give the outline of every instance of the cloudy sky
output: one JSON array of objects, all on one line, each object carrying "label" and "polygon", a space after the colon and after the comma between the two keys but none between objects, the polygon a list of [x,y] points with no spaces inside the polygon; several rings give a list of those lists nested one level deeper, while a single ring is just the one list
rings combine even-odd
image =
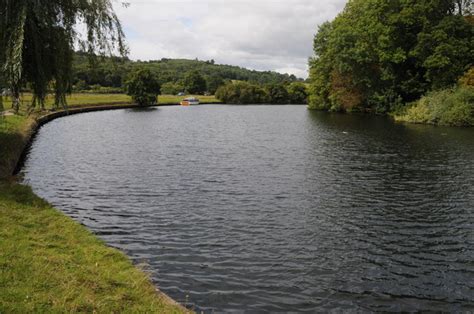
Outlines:
[{"label": "cloudy sky", "polygon": [[127,0],[131,5],[127,8],[117,5],[116,12],[121,20],[126,33],[132,59],[153,60],[164,58],[182,58],[206,60],[214,59],[217,63],[236,65],[258,70],[273,70],[284,73],[291,73],[301,77],[307,77],[307,59],[312,53],[312,39],[318,25],[325,21],[333,19],[343,8],[347,0]]}]

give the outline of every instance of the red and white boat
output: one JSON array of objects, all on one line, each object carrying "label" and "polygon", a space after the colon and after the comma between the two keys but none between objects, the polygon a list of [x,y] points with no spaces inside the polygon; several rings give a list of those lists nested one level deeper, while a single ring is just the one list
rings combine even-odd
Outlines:
[{"label": "red and white boat", "polygon": [[180,104],[182,106],[188,106],[195,105],[199,105],[199,99],[194,97],[189,97],[191,98],[186,98],[181,101]]}]

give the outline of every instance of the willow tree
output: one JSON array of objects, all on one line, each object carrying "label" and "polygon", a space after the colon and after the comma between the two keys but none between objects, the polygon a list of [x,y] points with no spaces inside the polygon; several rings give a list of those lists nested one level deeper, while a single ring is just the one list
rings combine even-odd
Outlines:
[{"label": "willow tree", "polygon": [[101,55],[117,53],[124,55],[126,51],[124,36],[121,25],[113,9],[112,0],[0,0],[0,58],[1,74],[10,90],[12,96],[13,110],[18,111],[20,104],[20,94],[21,88],[27,85],[31,88],[33,95],[32,106],[44,107],[45,97],[51,90],[55,96],[54,107],[66,106],[66,96],[71,90],[71,75],[73,51],[76,46],[93,55]]}]

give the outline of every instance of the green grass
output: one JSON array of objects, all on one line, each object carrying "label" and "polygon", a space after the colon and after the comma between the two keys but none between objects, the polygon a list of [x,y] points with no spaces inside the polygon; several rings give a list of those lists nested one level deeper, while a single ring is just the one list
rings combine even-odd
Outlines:
[{"label": "green grass", "polygon": [[[131,103],[132,101],[130,96],[123,94],[103,94],[81,93],[74,93],[67,97],[68,106],[71,108],[87,106],[110,104],[118,104]],[[158,100],[159,104],[178,104],[184,97],[190,97],[190,95],[185,96],[163,95],[159,95]],[[213,96],[202,96],[198,95],[195,97],[199,98],[202,103],[218,103],[219,101]],[[29,92],[22,95],[22,107],[25,108],[31,103],[32,96]],[[48,96],[46,100],[46,109],[51,109],[54,100],[52,96]],[[8,98],[4,100],[4,105],[5,109],[11,108],[11,100]]]},{"label": "green grass", "polygon": [[64,215],[36,196],[28,187],[12,183],[0,183],[0,249],[0,313],[62,312],[133,313],[181,313],[185,311],[163,295],[156,292],[147,275],[133,266],[127,257],[117,250],[107,247],[83,227]]},{"label": "green grass", "polygon": [[16,164],[24,148],[28,134],[34,121],[32,118],[28,118],[24,116],[6,116],[0,119],[0,179],[10,175]]},{"label": "green grass", "polygon": [[206,103],[211,104],[215,103],[219,103],[221,102],[212,95],[211,96],[193,95],[179,96],[169,95],[160,95],[158,98],[159,104],[175,104],[179,103],[185,98],[189,97],[193,97],[193,96],[199,99],[201,103]]},{"label": "green grass", "polygon": [[2,118],[0,118],[0,135],[3,134],[7,134],[16,133],[18,130],[22,125],[26,119],[24,116],[6,116]]},{"label": "green grass", "polygon": [[[131,102],[131,98],[124,94],[83,94],[75,93],[67,97],[67,102],[70,107],[93,105],[109,104],[114,103],[127,103]],[[29,92],[22,95],[22,107],[25,107],[31,104],[32,96]],[[46,98],[46,103],[45,105],[46,109],[51,109],[54,99],[51,95]],[[4,105],[5,109],[11,108],[11,99],[7,97],[4,101]]]}]

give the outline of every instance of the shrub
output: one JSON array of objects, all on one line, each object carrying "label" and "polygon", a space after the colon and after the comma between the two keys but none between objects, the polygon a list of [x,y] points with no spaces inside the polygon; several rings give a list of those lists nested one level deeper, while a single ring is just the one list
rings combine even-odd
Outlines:
[{"label": "shrub", "polygon": [[474,126],[474,88],[467,86],[432,92],[422,98],[407,109],[405,114],[395,116],[396,121],[403,121],[415,123],[425,123],[437,125],[458,126]]},{"label": "shrub", "polygon": [[141,106],[151,105],[157,103],[157,97],[160,92],[160,85],[158,80],[156,76],[148,69],[140,69],[139,71],[133,72],[127,81],[126,84],[127,95],[131,96],[134,102]]}]

